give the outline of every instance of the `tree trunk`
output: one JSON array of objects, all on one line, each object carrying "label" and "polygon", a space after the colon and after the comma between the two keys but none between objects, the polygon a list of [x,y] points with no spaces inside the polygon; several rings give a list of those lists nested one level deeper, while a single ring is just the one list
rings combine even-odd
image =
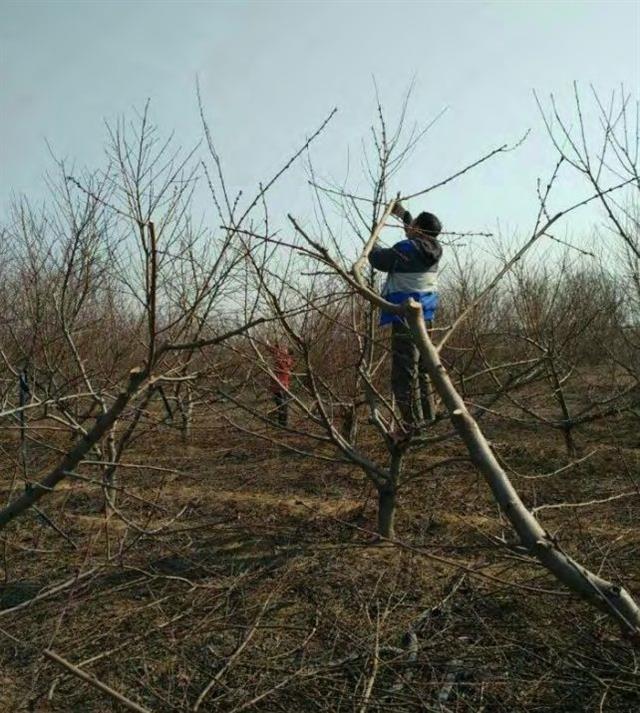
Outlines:
[{"label": "tree trunk", "polygon": [[378,489],[378,521],[377,530],[379,535],[386,538],[394,538],[395,534],[394,525],[395,521],[396,501],[396,491],[392,488],[382,487]]},{"label": "tree trunk", "polygon": [[117,492],[116,485],[117,487],[116,465],[117,459],[116,436],[116,426],[119,421],[115,421],[108,433],[107,442],[107,451],[111,464],[104,467],[103,476],[103,490],[105,498],[103,507],[106,515],[109,516],[113,507],[116,505]]},{"label": "tree trunk", "polygon": [[426,376],[424,380],[422,388],[425,390],[422,397],[422,402],[423,418],[426,423],[434,423],[436,416],[436,412],[435,395],[432,382],[429,376]]},{"label": "tree trunk", "polygon": [[571,459],[577,456],[577,448],[574,441],[572,433],[572,426],[569,424],[564,425],[562,430],[566,448],[568,454]]},{"label": "tree trunk", "polygon": [[193,404],[191,392],[189,389],[186,396],[186,404],[182,400],[180,403],[182,422],[181,428],[182,440],[183,443],[187,443],[191,436],[193,412]]},{"label": "tree trunk", "polygon": [[563,388],[553,360],[554,356],[550,353],[549,358],[549,365],[552,384],[554,391],[554,396],[560,407],[563,418],[563,425],[562,430],[565,443],[569,457],[573,458],[577,455],[577,451],[573,437],[572,432],[573,425],[567,402],[565,398]]},{"label": "tree trunk", "polygon": [[[431,424],[436,420],[436,408],[435,393],[432,381],[428,373],[424,373],[424,359],[419,355],[418,366],[419,381],[421,376],[420,390],[421,396],[421,401],[422,417],[425,423]],[[426,325],[428,335],[430,336],[433,322],[429,320]]]},{"label": "tree trunk", "polygon": [[351,404],[345,408],[344,417],[341,430],[341,434],[347,442],[353,444],[356,439],[358,430],[357,407],[353,404]]}]

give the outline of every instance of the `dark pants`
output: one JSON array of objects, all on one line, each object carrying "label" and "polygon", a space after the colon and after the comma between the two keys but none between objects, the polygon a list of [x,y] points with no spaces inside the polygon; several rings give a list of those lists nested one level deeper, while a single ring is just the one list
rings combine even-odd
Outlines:
[{"label": "dark pants", "polygon": [[392,389],[404,426],[415,426],[423,420],[429,422],[433,420],[434,414],[433,394],[431,384],[410,331],[405,324],[394,322],[392,326],[392,359],[391,382]]},{"label": "dark pants", "polygon": [[277,417],[279,425],[286,427],[288,424],[288,409],[289,397],[285,391],[277,391],[273,395],[276,406]]}]

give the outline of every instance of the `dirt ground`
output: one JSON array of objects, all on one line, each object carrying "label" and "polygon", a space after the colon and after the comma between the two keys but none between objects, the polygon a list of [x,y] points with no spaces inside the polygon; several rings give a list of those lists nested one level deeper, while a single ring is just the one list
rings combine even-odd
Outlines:
[{"label": "dirt ground", "polygon": [[[97,482],[70,478],[41,504],[64,538],[34,511],[11,525],[2,542],[0,596],[0,711],[102,712],[128,709],[42,654],[47,648],[150,711],[326,711],[559,712],[640,710],[640,662],[638,654],[605,617],[574,598],[516,546],[515,538],[471,463],[458,461],[429,471],[436,461],[465,453],[456,439],[411,450],[397,518],[397,543],[378,543],[373,534],[376,513],[374,491],[360,470],[352,465],[306,457],[237,431],[223,421],[197,422],[188,445],[170,427],[158,427],[129,451],[119,475],[119,506],[125,518],[104,516],[98,469],[86,464],[80,474]],[[482,426],[521,495],[563,547],[579,561],[640,595],[640,444],[638,422],[620,418],[577,431],[580,463],[555,475],[547,475],[569,463],[560,434],[486,419]],[[36,476],[51,456],[33,443],[29,455]],[[6,497],[15,467],[7,454],[0,483]],[[292,434],[286,442],[307,449],[309,443]],[[379,450],[372,431],[360,437]],[[316,455],[336,456],[323,446]]]}]

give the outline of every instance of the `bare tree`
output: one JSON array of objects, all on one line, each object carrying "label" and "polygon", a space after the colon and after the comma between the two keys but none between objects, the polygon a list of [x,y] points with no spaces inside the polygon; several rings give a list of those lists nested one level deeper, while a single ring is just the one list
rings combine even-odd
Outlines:
[{"label": "bare tree", "polygon": [[[392,211],[394,200],[389,201],[372,229],[361,254],[350,269],[340,251],[335,256],[330,249],[331,233],[328,243],[313,237],[295,218],[289,217],[301,244],[263,235],[258,236],[295,251],[306,260],[315,260],[323,269],[340,277],[346,288],[355,291],[371,305],[400,315],[407,320],[435,387],[446,408],[455,429],[466,445],[471,459],[487,481],[497,502],[514,527],[525,551],[536,558],[568,587],[613,617],[628,636],[637,637],[640,630],[640,610],[626,590],[603,579],[580,566],[564,552],[556,538],[549,535],[524,505],[479,428],[475,419],[451,382],[438,354],[490,295],[495,294],[505,277],[520,263],[527,252],[548,234],[550,228],[566,215],[595,200],[608,206],[614,194],[629,183],[628,179],[618,180],[604,187],[594,183],[591,195],[552,215],[547,212],[548,199],[566,158],[562,155],[545,188],[539,192],[539,210],[529,239],[509,257],[474,297],[455,317],[435,347],[427,333],[417,305],[411,302],[400,306],[393,306],[378,295],[365,271],[368,253],[376,242]],[[336,425],[330,405],[337,401],[330,385],[322,381],[310,359],[310,344],[289,320],[281,319],[281,326],[298,349],[305,367],[305,376],[318,413],[291,392],[292,397],[309,422],[323,427],[326,435],[314,437],[333,443],[344,458],[360,466],[377,488],[379,505],[378,530],[383,537],[394,538],[393,519],[397,490],[401,481],[402,465],[407,446],[398,446],[389,436],[389,423],[381,415],[380,404],[386,401],[371,381],[371,370],[361,366],[359,371],[367,398],[371,417],[388,448],[389,460],[387,464],[378,464],[348,441]],[[592,404],[574,416],[569,411],[563,387],[564,378],[559,372],[556,351],[550,358],[548,345],[544,345],[538,357],[524,361],[533,362],[534,369],[543,365],[562,414],[558,427],[562,429],[572,453],[571,429],[578,424],[603,415],[602,404]],[[285,277],[278,292],[265,286],[277,315],[282,313],[282,290],[292,282]],[[573,340],[583,332],[585,320],[578,320],[571,335]],[[367,332],[360,327],[353,330],[364,345]],[[496,390],[501,396],[507,386],[498,381]],[[355,200],[353,195],[340,191],[341,197]],[[308,292],[303,298],[309,308],[311,304]],[[493,372],[492,366],[485,364],[484,369]],[[597,416],[588,412],[597,407]],[[388,405],[387,413],[393,413],[392,405]]]},{"label": "bare tree", "polygon": [[[261,269],[268,254],[260,251],[260,242],[247,247],[235,234],[270,187],[297,156],[290,159],[237,217],[237,203],[228,203],[230,227],[220,233],[194,228],[189,211],[199,172],[193,153],[174,148],[171,138],[163,140],[150,120],[148,104],[136,123],[109,126],[108,168],[87,177],[70,176],[62,162],[59,167],[63,180],[52,184],[55,207],[52,213],[39,215],[23,200],[15,207],[13,223],[7,231],[15,251],[11,266],[13,283],[27,291],[24,299],[11,301],[15,316],[9,320],[2,350],[6,367],[16,380],[24,368],[30,376],[30,404],[5,409],[4,418],[28,413],[27,431],[36,419],[53,422],[67,430],[74,442],[68,451],[50,443],[46,447],[59,458],[42,479],[32,481],[28,473],[23,474],[25,490],[0,510],[0,529],[52,492],[61,479],[80,476],[76,469],[88,460],[101,469],[107,510],[116,511],[117,473],[127,446],[145,428],[155,428],[158,420],[152,402],[161,397],[160,413],[170,410],[165,388],[173,387],[179,402],[197,375],[194,356],[270,319],[254,309],[244,315],[235,305],[239,276],[249,255]],[[184,415],[188,427],[189,396]],[[223,176],[218,176],[226,196]]]}]

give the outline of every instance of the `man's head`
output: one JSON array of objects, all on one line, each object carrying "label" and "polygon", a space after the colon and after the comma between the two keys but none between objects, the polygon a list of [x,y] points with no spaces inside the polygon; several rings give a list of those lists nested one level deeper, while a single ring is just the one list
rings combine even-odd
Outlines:
[{"label": "man's head", "polygon": [[408,238],[416,239],[427,236],[436,237],[441,233],[442,226],[439,220],[434,214],[427,212],[422,212],[410,223],[405,225],[405,233]]}]

